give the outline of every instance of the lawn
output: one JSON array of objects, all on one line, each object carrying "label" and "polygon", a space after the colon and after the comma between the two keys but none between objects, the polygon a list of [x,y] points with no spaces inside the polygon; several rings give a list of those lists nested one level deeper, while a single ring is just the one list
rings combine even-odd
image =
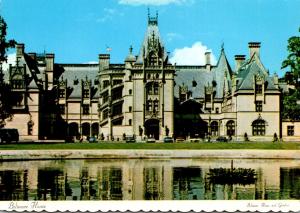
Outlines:
[{"label": "lawn", "polygon": [[173,149],[190,150],[213,149],[263,149],[286,150],[295,150],[300,149],[300,142],[275,142],[277,143],[269,142],[245,142],[233,143],[235,142],[227,143],[223,142],[215,143],[156,143],[116,143],[112,142],[108,143],[100,142],[98,143],[38,143],[0,144],[0,150],[39,150],[56,149],[164,149],[168,150]]}]

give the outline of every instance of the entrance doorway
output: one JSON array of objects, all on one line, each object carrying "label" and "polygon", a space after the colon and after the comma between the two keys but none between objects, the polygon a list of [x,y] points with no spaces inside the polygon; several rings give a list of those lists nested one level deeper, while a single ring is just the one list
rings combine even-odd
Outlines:
[{"label": "entrance doorway", "polygon": [[159,120],[155,119],[150,119],[146,121],[144,127],[145,125],[145,135],[149,138],[155,138],[155,140],[159,140]]}]

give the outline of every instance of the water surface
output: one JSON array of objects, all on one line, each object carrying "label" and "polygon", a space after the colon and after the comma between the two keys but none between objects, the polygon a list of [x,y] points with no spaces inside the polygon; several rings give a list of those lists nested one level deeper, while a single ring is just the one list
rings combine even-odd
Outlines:
[{"label": "water surface", "polygon": [[[250,160],[198,159],[154,160],[100,160],[30,161],[0,162],[0,200],[242,200],[283,199],[300,199],[300,160]],[[239,167],[243,171],[255,171],[255,178],[250,178],[243,174],[239,176],[230,176],[222,174],[224,170],[228,171],[237,170]],[[220,176],[216,182],[211,179],[211,168],[216,170]]]}]

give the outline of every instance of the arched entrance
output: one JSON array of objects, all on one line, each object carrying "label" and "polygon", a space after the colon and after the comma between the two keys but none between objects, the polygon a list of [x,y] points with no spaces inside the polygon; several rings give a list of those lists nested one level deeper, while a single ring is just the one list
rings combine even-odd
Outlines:
[{"label": "arched entrance", "polygon": [[92,135],[93,136],[94,136],[98,137],[99,131],[99,123],[93,123],[91,127]]},{"label": "arched entrance", "polygon": [[90,124],[86,122],[84,123],[82,123],[82,135],[86,136],[90,136]]},{"label": "arched entrance", "polygon": [[159,138],[159,120],[155,119],[150,119],[146,121],[144,125],[145,127],[145,136],[146,134],[148,138],[152,138],[154,137],[157,141]]},{"label": "arched entrance", "polygon": [[69,136],[78,136],[79,134],[79,127],[78,123],[73,122],[69,124]]}]

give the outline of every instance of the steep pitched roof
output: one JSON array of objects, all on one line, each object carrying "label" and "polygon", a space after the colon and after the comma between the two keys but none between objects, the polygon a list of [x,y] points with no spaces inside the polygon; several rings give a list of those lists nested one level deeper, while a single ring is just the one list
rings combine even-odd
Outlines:
[{"label": "steep pitched roof", "polygon": [[176,69],[175,82],[176,84],[174,88],[174,93],[175,97],[179,97],[179,87],[185,85],[183,86],[187,86],[188,90],[192,92],[192,98],[204,98],[205,90],[205,86],[213,85],[212,84],[213,77],[211,71],[207,71],[205,67],[201,66],[177,66]]},{"label": "steep pitched roof", "polygon": [[216,98],[223,98],[225,94],[223,93],[231,92],[231,80],[232,70],[229,64],[225,53],[224,48],[223,49],[222,47],[220,56],[216,66],[213,70],[213,80],[215,80],[216,84]]},{"label": "steep pitched roof", "polygon": [[254,53],[252,57],[248,60],[244,62],[238,71],[237,75],[237,79],[239,80],[237,87],[238,90],[252,90],[253,88],[254,78],[255,76],[259,76],[263,79],[264,79],[266,87],[265,89],[268,90],[277,90],[279,89],[275,86],[273,78],[269,76],[268,72],[263,65],[259,57]]},{"label": "steep pitched roof", "polygon": [[76,65],[60,64],[64,69],[64,71],[59,78],[60,81],[64,79],[68,80],[67,85],[70,89],[71,94],[70,94],[69,98],[80,98],[82,95],[82,88],[81,81],[84,80],[91,80],[92,86],[92,98],[98,98],[99,96],[98,86],[99,85],[95,84],[97,79],[98,79],[97,75],[99,69],[98,64],[86,64]]}]

